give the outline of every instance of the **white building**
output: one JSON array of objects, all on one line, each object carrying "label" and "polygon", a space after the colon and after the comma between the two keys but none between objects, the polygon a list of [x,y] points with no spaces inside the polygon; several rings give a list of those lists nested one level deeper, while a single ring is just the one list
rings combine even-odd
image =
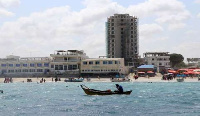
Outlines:
[{"label": "white building", "polygon": [[51,74],[57,75],[74,76],[79,76],[80,74],[80,69],[79,71],[80,67],[81,61],[87,58],[88,58],[82,49],[81,51],[78,50],[66,50],[68,51],[60,50],[56,50],[54,54],[50,54],[50,55],[52,58],[53,59],[51,63],[51,67],[50,70]]},{"label": "white building", "polygon": [[50,54],[51,57],[34,57],[20,58],[19,56],[15,56],[11,55],[6,57],[7,58],[0,59],[0,76],[3,77],[1,76],[7,77],[5,76],[18,77],[27,77],[46,76],[58,76],[58,75],[67,77],[68,76],[79,76],[80,74],[80,68],[81,60],[88,58],[84,52],[83,51],[73,50],[66,50],[68,51],[60,50],[56,50],[54,54]]},{"label": "white building", "polygon": [[113,75],[126,74],[127,72],[127,70],[125,66],[124,65],[124,58],[96,58],[92,59],[88,59],[82,60],[81,65],[81,75],[84,76],[108,76],[112,75],[113,77]]},{"label": "white building", "polygon": [[5,57],[7,58],[0,59],[0,76],[10,76],[15,77],[19,76],[21,77],[28,76],[35,77],[33,76],[38,76],[47,75],[49,73],[51,58],[49,57],[34,57],[20,58],[19,56],[15,56],[11,55],[9,56]]},{"label": "white building", "polygon": [[145,64],[150,65],[154,65],[157,69],[158,72],[162,71],[162,69],[166,68],[170,68],[170,59],[169,61],[170,57],[169,52],[148,52],[144,53],[144,56]]},{"label": "white building", "polygon": [[200,58],[187,58],[188,64],[189,66],[200,67]]}]

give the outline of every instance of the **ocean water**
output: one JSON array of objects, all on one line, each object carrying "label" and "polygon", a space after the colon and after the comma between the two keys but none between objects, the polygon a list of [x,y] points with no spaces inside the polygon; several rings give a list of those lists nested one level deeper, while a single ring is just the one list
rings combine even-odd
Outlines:
[{"label": "ocean water", "polygon": [[177,82],[171,83],[118,83],[123,86],[124,90],[133,90],[131,95],[120,95],[98,96],[89,96],[84,93],[79,84],[84,84],[90,88],[104,90],[108,89],[115,90],[115,83],[98,83],[94,82],[82,83],[62,83],[44,83],[40,84],[34,83],[10,83],[8,84],[0,83],[0,90],[4,90],[4,94],[0,93],[0,116],[81,116],[79,115],[86,116],[162,116],[196,116],[200,115],[200,83],[196,82],[192,83],[184,83],[186,82],[179,83]]}]

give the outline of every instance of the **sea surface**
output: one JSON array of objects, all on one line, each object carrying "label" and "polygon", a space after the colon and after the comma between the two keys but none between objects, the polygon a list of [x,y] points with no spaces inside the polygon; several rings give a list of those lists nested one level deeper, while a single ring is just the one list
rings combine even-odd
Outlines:
[{"label": "sea surface", "polygon": [[94,89],[106,90],[108,89],[115,90],[115,83],[108,82],[102,83],[93,82],[81,83],[65,83],[60,82],[56,83],[52,82],[50,83],[44,83],[40,84],[34,83],[0,83],[0,90],[4,90],[4,94],[0,93],[0,116],[196,116],[200,115],[200,83],[196,82],[190,83],[183,82],[181,83],[177,82],[167,83],[135,83],[131,82],[127,83],[118,83],[123,86],[124,90],[134,90],[130,95],[119,95],[97,96],[90,96],[85,94],[79,85],[82,84]]}]

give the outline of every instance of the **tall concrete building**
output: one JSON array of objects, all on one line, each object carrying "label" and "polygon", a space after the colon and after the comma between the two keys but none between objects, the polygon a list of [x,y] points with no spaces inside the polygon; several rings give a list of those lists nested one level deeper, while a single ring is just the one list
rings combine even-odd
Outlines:
[{"label": "tall concrete building", "polygon": [[106,25],[106,49],[107,57],[110,58],[124,58],[125,64],[127,66],[132,66],[136,67],[138,64],[138,60],[139,48],[138,43],[139,45],[138,38],[138,19],[137,17],[129,16],[129,14],[114,14],[114,16],[110,16],[107,20]]}]

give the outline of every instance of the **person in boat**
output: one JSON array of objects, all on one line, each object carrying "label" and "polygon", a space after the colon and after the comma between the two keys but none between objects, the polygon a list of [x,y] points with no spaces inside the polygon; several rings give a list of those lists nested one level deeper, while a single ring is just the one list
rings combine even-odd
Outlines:
[{"label": "person in boat", "polygon": [[123,87],[121,85],[117,84],[116,83],[116,87],[118,91],[116,92],[123,93]]}]

